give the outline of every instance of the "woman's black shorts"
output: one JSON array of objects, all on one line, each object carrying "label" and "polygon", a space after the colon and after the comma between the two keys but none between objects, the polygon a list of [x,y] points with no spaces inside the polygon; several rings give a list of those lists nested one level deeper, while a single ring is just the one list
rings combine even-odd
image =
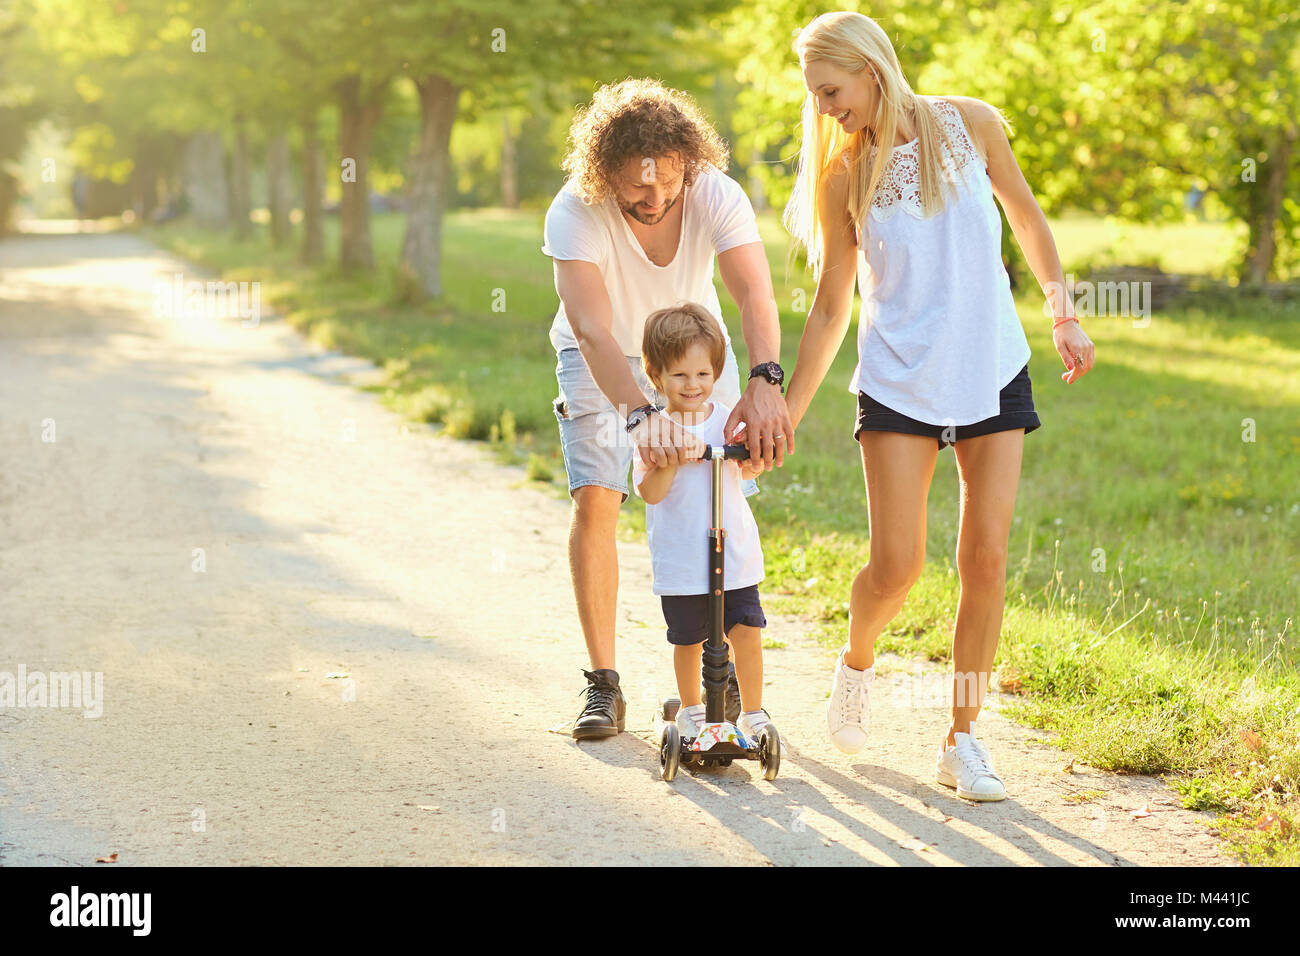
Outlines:
[{"label": "woman's black shorts", "polygon": [[1031,382],[1027,364],[1000,392],[1000,410],[998,414],[978,422],[965,425],[946,426],[924,423],[896,412],[862,392],[858,393],[858,411],[854,435],[855,442],[863,430],[886,431],[935,437],[940,449],[958,440],[1010,429],[1024,428],[1026,434],[1040,427],[1041,423],[1034,407]]}]

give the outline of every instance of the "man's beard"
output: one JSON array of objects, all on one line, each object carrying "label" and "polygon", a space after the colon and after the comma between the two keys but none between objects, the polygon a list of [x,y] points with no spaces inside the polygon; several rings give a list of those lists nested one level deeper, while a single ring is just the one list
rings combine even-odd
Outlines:
[{"label": "man's beard", "polygon": [[646,225],[654,225],[663,219],[675,204],[678,197],[676,197],[671,200],[667,201],[664,210],[652,219],[647,219],[643,213],[638,210],[639,203],[628,204],[626,205],[620,202],[620,208],[626,213],[639,222]]}]

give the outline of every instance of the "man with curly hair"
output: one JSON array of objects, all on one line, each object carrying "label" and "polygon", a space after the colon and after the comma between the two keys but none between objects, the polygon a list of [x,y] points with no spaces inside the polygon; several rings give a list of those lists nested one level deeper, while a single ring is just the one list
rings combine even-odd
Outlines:
[{"label": "man with curly hair", "polygon": [[[663,398],[645,375],[640,355],[645,318],[657,310],[693,301],[716,319],[727,344],[727,361],[713,394],[733,410],[724,427],[728,441],[747,443],[756,472],[783,465],[785,453],[794,451],[794,437],[783,395],[779,322],[767,262],[750,201],[741,186],[726,175],[728,148],[688,96],[648,79],[631,79],[601,87],[573,121],[563,167],[570,176],[546,213],[543,252],[552,258],[559,305],[549,337],[557,352],[558,395],[554,405],[573,505],[569,553],[576,602],[590,660],[584,704],[572,731],[577,740],[613,736],[623,730],[626,705],[614,664],[618,568],[615,533],[620,507],[629,495],[628,474],[634,450],[647,466],[674,465],[703,456],[699,439],[657,409]],[[713,280],[715,255],[726,289],[738,306],[751,370],[742,396],[737,364]],[[728,695],[731,711],[740,697],[734,685]],[[753,480],[745,483],[746,496],[758,492]]]}]

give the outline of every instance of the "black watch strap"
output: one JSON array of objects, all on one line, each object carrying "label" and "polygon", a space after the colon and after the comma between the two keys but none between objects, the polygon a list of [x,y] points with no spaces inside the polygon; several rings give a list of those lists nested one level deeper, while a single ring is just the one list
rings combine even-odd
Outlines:
[{"label": "black watch strap", "polygon": [[627,417],[626,431],[630,433],[647,417],[654,412],[658,411],[658,407],[652,404],[645,404],[632,410]]},{"label": "black watch strap", "polygon": [[751,380],[757,376],[761,376],[771,384],[777,385],[784,394],[784,369],[776,362],[766,362],[755,366],[748,375]]}]

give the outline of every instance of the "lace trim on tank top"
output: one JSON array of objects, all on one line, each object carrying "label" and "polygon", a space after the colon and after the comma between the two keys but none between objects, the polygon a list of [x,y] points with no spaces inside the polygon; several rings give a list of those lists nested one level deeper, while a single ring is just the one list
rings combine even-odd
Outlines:
[{"label": "lace trim on tank top", "polygon": [[[925,218],[920,191],[918,140],[914,139],[904,145],[894,148],[891,159],[883,173],[872,200],[871,216],[878,222],[887,222],[901,209],[917,219]],[[935,100],[936,118],[946,131],[957,153],[956,171],[964,175],[972,163],[982,166],[977,151],[967,135],[960,114],[955,107],[943,100]],[[946,145],[941,143],[945,175],[951,181],[955,181],[953,157]]]}]

